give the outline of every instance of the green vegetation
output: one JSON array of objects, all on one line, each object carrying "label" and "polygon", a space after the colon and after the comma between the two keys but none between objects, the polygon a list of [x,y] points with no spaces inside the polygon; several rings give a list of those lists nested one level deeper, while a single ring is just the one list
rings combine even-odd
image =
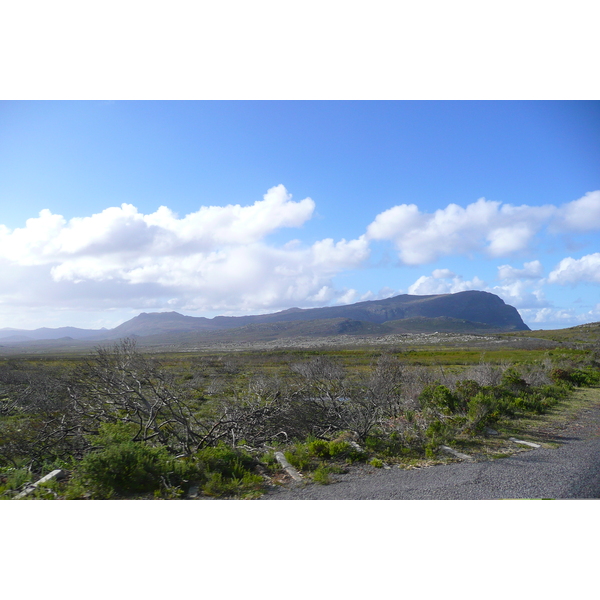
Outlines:
[{"label": "green vegetation", "polygon": [[[286,481],[286,475],[274,456],[279,450],[307,481],[325,485],[357,461],[376,469],[388,465],[405,467],[454,460],[438,450],[444,444],[479,457],[507,456],[506,437],[539,429],[541,420],[566,415],[592,400],[581,390],[600,385],[600,353],[593,339],[586,344],[564,343],[553,349],[502,346],[491,349],[429,347],[381,349],[287,350],[265,352],[169,353],[151,356],[143,354],[130,339],[86,357],[61,355],[10,359],[0,361],[0,498],[9,499],[54,469],[62,469],[67,477],[42,484],[26,497],[35,499],[186,498],[257,498],[271,485]],[[492,426],[500,435],[488,434]]]}]

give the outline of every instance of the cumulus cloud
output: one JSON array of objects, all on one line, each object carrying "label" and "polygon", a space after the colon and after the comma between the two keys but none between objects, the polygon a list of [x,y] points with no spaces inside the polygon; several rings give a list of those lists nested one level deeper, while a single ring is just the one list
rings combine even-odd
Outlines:
[{"label": "cumulus cloud", "polygon": [[600,229],[600,190],[588,192],[581,198],[566,204],[560,207],[552,224],[551,228],[556,231],[563,232],[586,232]]},{"label": "cumulus cloud", "polygon": [[570,284],[575,284],[583,282],[600,283],[600,253],[595,253],[581,257],[579,260],[569,257],[562,260],[549,275],[548,282],[565,285]]},{"label": "cumulus cloud", "polygon": [[541,272],[541,265],[538,260],[525,264],[523,269],[518,269],[505,265],[499,268],[500,278],[504,281],[499,285],[489,285],[483,280],[476,276],[470,279],[465,279],[462,275],[458,275],[447,269],[435,269],[430,276],[420,276],[408,289],[409,294],[422,295],[453,293],[475,289],[492,293],[498,295],[507,303],[517,308],[547,307],[548,303],[541,288],[543,281],[535,276]]},{"label": "cumulus cloud", "polygon": [[379,214],[367,229],[367,239],[372,240],[390,240],[395,244],[402,262],[411,265],[419,265],[433,262],[443,256],[454,255],[470,255],[481,252],[495,258],[529,250],[539,232],[544,228],[553,233],[589,232],[600,229],[600,191],[594,191],[577,200],[558,206],[553,205],[533,206],[526,205],[516,206],[482,198],[464,208],[456,204],[451,204],[432,213],[421,212],[415,204],[404,204],[393,207]]},{"label": "cumulus cloud", "polygon": [[520,310],[521,315],[528,323],[544,325],[553,324],[557,328],[569,326],[571,324],[577,322],[581,322],[571,310],[567,310],[546,307],[539,309],[524,309]]},{"label": "cumulus cloud", "polygon": [[590,310],[585,312],[579,312],[574,309],[567,309],[548,307],[537,309],[525,309],[520,311],[524,319],[526,319],[530,325],[539,325],[540,328],[562,328],[600,320],[600,304],[598,304]]},{"label": "cumulus cloud", "polygon": [[453,293],[475,289],[480,290],[484,290],[486,283],[476,276],[471,280],[464,280],[462,276],[456,275],[452,272],[446,269],[433,270],[432,276],[420,276],[408,289],[408,294],[417,295],[429,295]]},{"label": "cumulus cloud", "polygon": [[523,269],[517,269],[509,265],[503,265],[498,268],[498,276],[500,280],[507,280],[509,281],[526,279],[529,280],[539,280],[543,275],[543,266],[539,260],[535,260],[533,261],[524,263]]},{"label": "cumulus cloud", "polygon": [[209,251],[222,246],[243,246],[260,240],[270,233],[282,227],[298,227],[311,218],[316,206],[310,197],[294,203],[283,184],[270,189],[264,197],[250,206],[231,205],[205,207],[180,219],[167,207],[162,206],[154,214],[142,215],[132,204],[123,204],[119,207],[111,207],[89,217],[73,218],[68,222],[60,215],[54,215],[47,209],[41,211],[38,217],[27,220],[25,227],[11,231],[5,227],[0,230],[0,256],[23,265],[59,262],[64,265],[67,261],[89,257],[117,255],[121,258],[128,254],[154,256],[184,254]]},{"label": "cumulus cloud", "polygon": [[168,299],[170,306],[199,310],[234,311],[286,306],[295,303],[330,301],[349,291],[335,291],[330,279],[341,271],[358,267],[369,257],[369,245],[365,236],[352,240],[323,239],[308,247],[297,241],[278,247],[267,244],[265,238],[271,233],[283,227],[300,227],[313,216],[315,205],[311,198],[295,202],[282,184],[270,189],[261,200],[250,206],[233,205],[201,207],[198,211],[180,218],[168,208],[162,207],[152,214],[142,214],[131,204],[108,208],[100,213],[68,220],[45,209],[20,229],[0,228],[0,261],[14,270],[42,269],[47,286],[51,280],[57,289],[69,289],[75,302],[79,292],[95,288],[99,297],[111,296],[114,304],[122,297],[130,297],[134,290],[154,288],[153,298]]},{"label": "cumulus cloud", "polygon": [[542,263],[538,260],[523,263],[523,268],[517,268],[510,265],[502,265],[498,267],[498,278],[502,284],[491,287],[486,290],[499,296],[507,303],[519,309],[547,307],[548,303],[542,288],[546,281],[543,277],[544,271]]},{"label": "cumulus cloud", "polygon": [[485,290],[495,294],[502,298],[505,302],[519,309],[548,306],[548,302],[540,285],[540,282],[533,282],[526,280],[514,280],[498,286],[491,287]]}]

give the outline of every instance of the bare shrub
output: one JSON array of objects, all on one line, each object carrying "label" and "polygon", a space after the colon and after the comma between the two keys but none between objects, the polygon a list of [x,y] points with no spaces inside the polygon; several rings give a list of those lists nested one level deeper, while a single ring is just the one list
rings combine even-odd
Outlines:
[{"label": "bare shrub", "polygon": [[415,367],[406,367],[404,370],[402,383],[403,403],[403,408],[410,410],[416,410],[419,406],[419,401],[418,399],[425,387],[436,382],[436,379],[430,370],[425,367],[419,366]]},{"label": "bare shrub", "polygon": [[552,367],[549,360],[544,363],[535,365],[531,365],[524,369],[522,369],[522,375],[527,384],[531,386],[539,387],[552,384],[552,381],[549,376]]},{"label": "bare shrub", "polygon": [[464,379],[470,379],[482,386],[492,386],[499,385],[502,379],[502,374],[505,369],[492,365],[489,363],[482,362],[479,364],[471,367],[464,372]]},{"label": "bare shrub", "polygon": [[144,357],[137,349],[134,340],[126,339],[108,348],[99,348],[93,361],[88,362],[76,372],[69,390],[73,412],[78,415],[83,427],[89,431],[97,430],[99,424],[122,422],[135,424],[137,428],[132,441],[157,441],[176,453],[190,454],[203,446],[213,444],[224,435],[222,426],[227,416],[221,412],[212,418],[199,417],[199,410],[206,400],[189,390],[176,385],[173,376],[164,370],[157,361]]}]

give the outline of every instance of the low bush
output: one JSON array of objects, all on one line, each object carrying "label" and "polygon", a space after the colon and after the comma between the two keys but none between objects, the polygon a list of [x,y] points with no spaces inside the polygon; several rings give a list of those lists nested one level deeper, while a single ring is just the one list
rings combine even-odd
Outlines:
[{"label": "low bush", "polygon": [[326,485],[331,483],[331,469],[326,466],[325,464],[321,464],[312,474],[312,479],[317,483],[322,485]]},{"label": "low bush", "polygon": [[290,464],[298,470],[307,472],[316,469],[318,465],[306,444],[296,443],[283,453]]},{"label": "low bush", "polygon": [[7,468],[0,471],[0,499],[9,499],[13,497],[28,483],[32,482],[33,476],[29,470],[24,468]]},{"label": "low bush", "polygon": [[260,475],[255,474],[245,471],[241,477],[227,477],[219,472],[213,472],[208,475],[208,479],[203,485],[202,490],[205,495],[216,497],[230,497],[251,498],[260,496],[262,493],[263,481]]},{"label": "low bush", "polygon": [[421,407],[425,410],[431,409],[440,411],[444,414],[450,415],[457,411],[461,403],[457,397],[452,392],[449,388],[443,385],[429,385],[423,390],[418,399],[421,404]]},{"label": "low bush", "polygon": [[318,440],[308,441],[308,449],[310,453],[314,456],[321,458],[326,459],[331,457],[330,446],[330,442],[325,440],[317,439]]},{"label": "low bush", "polygon": [[78,463],[70,488],[71,495],[83,489],[94,498],[109,498],[117,496],[124,497],[152,492],[161,488],[179,486],[189,477],[197,474],[196,466],[189,462],[174,459],[163,446],[155,447],[143,442],[134,442],[131,438],[134,428],[130,424],[118,423],[116,424],[103,424],[100,428],[98,434],[90,437],[95,446],[101,447],[89,453]]},{"label": "low bush", "polygon": [[479,392],[469,401],[467,414],[469,424],[468,428],[472,433],[476,433],[480,431],[486,426],[494,424],[498,419],[500,415],[498,408],[498,401],[491,395],[482,391]]}]

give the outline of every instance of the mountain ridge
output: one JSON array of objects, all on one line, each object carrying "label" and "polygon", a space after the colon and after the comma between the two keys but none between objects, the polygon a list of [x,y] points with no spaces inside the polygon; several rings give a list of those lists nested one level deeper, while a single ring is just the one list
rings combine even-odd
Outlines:
[{"label": "mountain ridge", "polygon": [[75,340],[99,341],[133,336],[140,337],[185,334],[209,335],[213,332],[238,330],[250,326],[267,326],[279,323],[295,323],[294,327],[286,327],[298,334],[304,329],[312,336],[316,326],[309,326],[309,322],[322,322],[316,329],[339,335],[363,332],[375,333],[393,330],[410,330],[411,325],[416,331],[427,330],[429,326],[452,331],[505,332],[530,331],[516,309],[497,296],[488,292],[471,290],[450,294],[422,295],[401,295],[379,300],[369,300],[347,305],[303,309],[295,307],[272,313],[262,315],[199,317],[186,316],[174,311],[150,313],[144,312],[112,329],[91,330],[72,327],[44,328],[33,330],[22,330],[11,328],[0,329],[0,341],[10,342],[59,339],[69,337]]}]

